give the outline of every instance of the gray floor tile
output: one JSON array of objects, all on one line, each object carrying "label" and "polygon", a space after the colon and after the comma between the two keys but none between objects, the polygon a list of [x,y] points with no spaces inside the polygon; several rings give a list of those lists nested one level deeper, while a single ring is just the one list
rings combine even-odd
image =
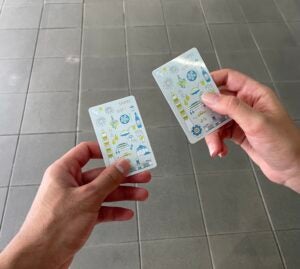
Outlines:
[{"label": "gray floor tile", "polygon": [[[75,3],[83,3],[83,0],[44,0],[46,4],[47,3],[68,3],[66,4]],[[89,0],[85,0],[85,2],[90,2]],[[94,0],[97,1],[99,0]]]},{"label": "gray floor tile", "polygon": [[201,53],[201,57],[202,57],[209,71],[210,69],[211,73],[212,71],[220,69],[220,67],[217,60],[215,52],[203,52],[205,53]]},{"label": "gray floor tile", "polygon": [[13,187],[9,189],[8,198],[4,215],[2,227],[0,233],[0,250],[4,248],[14,236],[18,231],[22,224],[31,206],[33,200],[37,191],[37,186],[23,186],[21,187]]},{"label": "gray floor tile", "polygon": [[70,133],[68,134],[52,134],[30,135],[26,135],[20,136],[20,138],[13,170],[11,185],[23,185],[40,184],[44,173],[48,166],[51,164],[65,153],[74,146],[75,140],[75,135]]},{"label": "gray floor tile", "polygon": [[80,55],[80,51],[81,29],[41,29],[39,34],[36,53],[36,57],[69,57],[67,58],[77,57]]},{"label": "gray floor tile", "polygon": [[295,39],[292,35],[285,23],[251,23],[250,27],[258,44],[260,48],[265,49],[276,49],[292,47],[296,47],[297,43]]},{"label": "gray floor tile", "polygon": [[78,89],[79,63],[80,62],[75,61],[71,61],[65,58],[42,58],[38,59],[35,59],[31,76],[30,85],[29,89],[31,92],[38,91],[77,91]]},{"label": "gray floor tile", "polygon": [[13,160],[15,152],[17,140],[17,136],[0,136],[0,149],[1,147],[0,156],[0,162],[2,167],[0,171],[0,187],[7,186],[8,186],[9,181],[13,163]]},{"label": "gray floor tile", "polygon": [[87,58],[83,58],[82,70],[81,90],[104,89],[128,89],[128,82],[127,63],[125,57],[101,58]]},{"label": "gray floor tile", "polygon": [[125,3],[125,17],[127,26],[139,26],[160,25],[164,25],[163,13],[162,10],[161,1],[159,0],[153,0],[149,1],[145,0],[144,1],[138,0],[126,0]]},{"label": "gray floor tile", "polygon": [[226,235],[218,236],[214,236],[210,238],[214,265],[216,269],[254,269],[252,268],[261,269],[283,269],[283,267],[272,233],[266,232],[267,233],[247,234]]},{"label": "gray floor tile", "polygon": [[300,108],[299,104],[300,96],[300,82],[295,82],[283,83],[277,82],[276,85],[281,100],[292,118],[296,120],[300,120]]},{"label": "gray floor tile", "polygon": [[85,91],[81,92],[81,94],[79,102],[80,109],[79,118],[79,124],[78,129],[81,130],[86,130],[90,131],[94,129],[93,128],[89,115],[88,111],[89,107],[95,106],[101,104],[121,98],[128,96],[128,90],[113,90],[115,91],[109,90],[94,90],[92,91]]},{"label": "gray floor tile", "polygon": [[294,231],[283,231],[277,232],[277,234],[279,241],[280,246],[288,269],[295,269],[300,268],[300,259],[299,255],[300,243],[300,233],[299,229]]},{"label": "gray floor tile", "polygon": [[34,51],[37,35],[37,30],[0,30],[0,58],[33,58]]},{"label": "gray floor tile", "polygon": [[[79,132],[77,135],[77,144],[84,141],[97,141],[96,136],[94,131],[89,131],[91,132]],[[92,169],[101,167],[105,167],[105,165],[103,159],[92,159],[83,167],[83,171],[91,170]]]},{"label": "gray floor tile", "polygon": [[[95,227],[91,235],[85,245],[87,247],[93,247],[101,245],[110,244],[124,243],[131,242],[136,242],[138,238],[138,231],[136,217],[135,215],[131,220],[127,221],[115,222],[109,222],[100,224]],[[136,216],[136,206],[134,202],[117,202],[119,203],[106,204],[106,206],[117,206],[122,207],[129,208],[134,211]],[[107,267],[110,268],[112,267]]]},{"label": "gray floor tile", "polygon": [[245,24],[210,24],[210,28],[215,45],[218,52],[222,51],[226,51],[245,50],[256,49],[256,47],[253,39],[247,25]]},{"label": "gray floor tile", "polygon": [[[190,25],[172,26],[168,26],[169,35],[171,46],[171,50],[174,54],[174,52],[179,52],[183,53],[185,51],[194,47],[198,48],[202,52],[213,51],[212,46],[209,35],[207,30],[206,25],[202,24],[203,25]],[[199,33],[196,36],[195,33]]]},{"label": "gray floor tile", "polygon": [[5,1],[4,5],[15,6],[32,5],[30,6],[34,5],[43,4],[43,0],[5,0]]},{"label": "gray floor tile", "polygon": [[145,27],[130,27],[127,29],[128,49],[128,54],[162,54],[169,53],[170,49],[169,50],[169,45],[166,28],[163,26],[149,26]]},{"label": "gray floor tile", "polygon": [[24,105],[26,96],[25,94],[0,94],[0,134],[17,134],[19,131],[21,122],[22,114],[24,109]]},{"label": "gray floor tile", "polygon": [[46,4],[44,7],[41,23],[41,28],[80,28],[81,26],[82,14],[82,5],[80,4]]},{"label": "gray floor tile", "polygon": [[199,1],[192,1],[188,2],[184,1],[176,0],[175,1],[165,2],[163,5],[163,9],[165,16],[166,24],[169,25],[191,24],[197,24],[202,23],[204,22],[204,18],[201,7]]},{"label": "gray floor tile", "polygon": [[230,68],[238,70],[261,82],[266,82],[271,80],[261,56],[257,50],[253,50],[231,51],[222,51],[218,53],[222,68]]},{"label": "gray floor tile", "polygon": [[242,7],[244,13],[248,22],[257,22],[282,21],[283,19],[278,10],[273,0],[263,0],[265,1],[257,0],[239,0],[240,3]]},{"label": "gray floor tile", "polygon": [[166,128],[147,128],[149,138],[158,164],[157,168],[152,171],[153,175],[158,176],[188,175],[190,175],[193,173],[191,161],[189,153],[187,141],[185,135],[180,127],[170,127]]},{"label": "gray floor tile", "polygon": [[78,268],[93,269],[105,268],[116,269],[120,268],[125,269],[140,269],[138,243],[129,243],[128,244],[124,244],[101,246],[97,247],[85,248],[80,251],[76,256],[72,264],[71,268],[74,269]]},{"label": "gray floor tile", "polygon": [[14,93],[15,92],[26,92],[28,87],[30,73],[31,69],[32,61],[31,59],[21,59],[11,60],[7,59],[9,60],[0,60],[0,92]]},{"label": "gray floor tile", "polygon": [[264,198],[266,202],[267,208],[271,217],[272,222],[276,230],[277,229],[300,229],[300,217],[299,213],[300,207],[300,196],[296,193],[285,187],[277,185],[269,181],[261,172],[257,170],[258,177],[262,190]]},{"label": "gray floor tile", "polygon": [[288,48],[290,49],[274,50],[262,50],[263,56],[275,81],[299,80],[300,68],[300,63],[298,59],[300,59],[300,48]]},{"label": "gray floor tile", "polygon": [[251,171],[234,171],[230,172],[211,175],[197,175],[205,219],[208,231],[208,234],[215,235],[213,234],[236,233],[254,231],[265,231],[270,229],[266,213],[256,185],[255,179]]},{"label": "gray floor tile", "polygon": [[205,238],[191,238],[185,239],[175,239],[158,241],[142,242],[142,265],[144,269],[170,269],[168,268],[177,269],[187,268],[190,269],[208,269],[212,268],[211,262],[206,240]]},{"label": "gray floor tile", "polygon": [[105,0],[92,4],[86,4],[85,9],[84,22],[84,26],[87,27],[96,28],[106,26],[123,26],[124,24],[123,11],[123,5],[122,1],[116,1]]},{"label": "gray floor tile", "polygon": [[229,171],[238,170],[250,169],[250,163],[245,153],[237,146],[231,142],[226,142],[227,146],[228,146],[229,150],[228,156],[222,158],[216,157],[218,158],[211,158],[206,145],[203,140],[202,142],[192,145],[190,145],[193,159],[196,171],[196,172],[201,174],[211,172]]},{"label": "gray floor tile", "polygon": [[52,132],[75,131],[76,127],[75,125],[76,119],[76,94],[71,92],[58,92],[54,93],[39,93],[29,94],[27,100],[22,128],[21,133],[35,133]]},{"label": "gray floor tile", "polygon": [[157,89],[141,89],[137,90],[133,90],[132,93],[136,98],[144,122],[147,127],[175,126],[178,125],[178,122],[170,108],[162,93]]},{"label": "gray floor tile", "polygon": [[287,24],[289,25],[289,26],[293,36],[296,40],[299,46],[300,44],[300,22],[291,22]]},{"label": "gray floor tile", "polygon": [[6,198],[7,188],[0,188],[0,216],[1,218],[4,212],[5,200]]},{"label": "gray floor tile", "polygon": [[284,0],[286,1],[279,0],[275,0],[276,3],[279,8],[287,21],[300,21],[300,5],[299,0]]},{"label": "gray floor tile", "polygon": [[1,12],[0,19],[0,28],[3,29],[20,29],[24,28],[26,29],[35,28],[39,28],[40,17],[41,15],[42,5],[36,5],[34,6],[4,6],[4,7]]},{"label": "gray floor tile", "polygon": [[245,20],[239,4],[238,0],[202,0],[202,3],[206,18],[209,23],[225,23],[240,22],[244,22]]},{"label": "gray floor tile", "polygon": [[157,85],[154,79],[151,74],[152,74],[152,71],[166,62],[171,59],[170,54],[165,54],[167,55],[133,55],[129,56],[129,62],[130,74],[131,86],[133,89],[138,88],[144,88],[157,87]]},{"label": "gray floor tile", "polygon": [[186,237],[204,235],[204,230],[202,217],[199,203],[199,199],[196,187],[194,176],[190,174],[190,176],[153,177],[151,182],[147,187],[150,194],[149,200],[138,205],[139,209],[140,228],[141,240],[146,240],[167,238]]},{"label": "gray floor tile", "polygon": [[125,31],[123,27],[121,28],[104,28],[96,29],[92,28],[84,29],[83,48],[83,55],[86,56],[98,57],[101,56],[105,57],[112,56],[125,56]]}]

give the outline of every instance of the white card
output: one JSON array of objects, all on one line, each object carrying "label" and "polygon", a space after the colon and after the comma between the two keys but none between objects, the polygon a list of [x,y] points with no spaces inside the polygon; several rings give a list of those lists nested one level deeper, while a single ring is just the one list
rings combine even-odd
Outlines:
[{"label": "white card", "polygon": [[201,102],[201,95],[206,92],[219,92],[204,62],[196,48],[193,48],[167,63],[156,69],[152,73],[163,94],[184,131],[190,142],[191,143],[195,143],[203,138],[208,134],[214,131],[231,120],[226,116],[220,115],[212,111]]},{"label": "white card", "polygon": [[96,135],[99,144],[101,149],[106,167],[120,158],[127,158],[131,163],[131,169],[129,175],[133,175],[156,167],[156,162],[139,110],[134,96],[131,96],[89,108],[89,112]]}]

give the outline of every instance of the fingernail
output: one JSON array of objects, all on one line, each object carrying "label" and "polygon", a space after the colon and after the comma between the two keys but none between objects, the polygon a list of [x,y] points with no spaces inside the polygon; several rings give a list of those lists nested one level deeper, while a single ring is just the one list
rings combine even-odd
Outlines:
[{"label": "fingernail", "polygon": [[213,93],[206,93],[201,96],[203,97],[201,97],[203,102],[207,104],[211,104],[211,105],[217,102],[219,98],[219,94]]},{"label": "fingernail", "polygon": [[127,174],[130,168],[130,162],[126,159],[122,159],[124,158],[120,159],[117,162],[116,160],[115,166],[119,172],[125,175],[126,174]]},{"label": "fingernail", "polygon": [[211,157],[215,157],[216,155],[216,149],[214,145],[213,144],[209,144],[208,146],[209,152]]},{"label": "fingernail", "polygon": [[224,152],[218,154],[219,159],[220,158],[222,158],[226,155],[223,153]]}]

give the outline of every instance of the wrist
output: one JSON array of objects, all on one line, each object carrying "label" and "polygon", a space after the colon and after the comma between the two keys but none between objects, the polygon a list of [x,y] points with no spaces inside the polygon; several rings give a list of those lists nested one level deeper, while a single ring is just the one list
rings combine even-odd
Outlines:
[{"label": "wrist", "polygon": [[31,269],[39,268],[43,268],[47,269],[54,268],[59,268],[58,264],[56,264],[53,260],[51,256],[49,256],[50,252],[47,246],[38,240],[33,242],[31,239],[19,232],[1,253],[0,256],[0,269],[18,269],[33,268]]},{"label": "wrist", "polygon": [[300,147],[298,151],[297,149],[297,155],[296,153],[295,161],[291,164],[291,168],[287,171],[287,179],[284,183],[285,186],[290,188],[298,193],[300,193]]},{"label": "wrist", "polygon": [[56,227],[53,217],[44,217],[33,215],[30,211],[24,223],[19,231],[16,235],[2,252],[0,255],[0,268],[7,269],[12,269],[10,268],[19,269],[27,268],[36,269],[34,268],[53,269],[60,268],[63,263],[61,255],[59,251],[60,247],[57,246],[59,239],[56,235],[56,231],[52,228]]}]

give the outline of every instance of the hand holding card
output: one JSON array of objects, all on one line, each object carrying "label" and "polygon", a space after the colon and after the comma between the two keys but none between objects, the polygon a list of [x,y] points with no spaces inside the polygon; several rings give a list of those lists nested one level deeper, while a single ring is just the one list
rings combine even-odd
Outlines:
[{"label": "hand holding card", "polygon": [[103,156],[106,167],[118,159],[123,158],[130,160],[131,164],[131,169],[129,175],[133,175],[156,167],[156,162],[143,122],[135,99],[132,95],[124,98],[89,108],[89,112],[93,125]]},{"label": "hand holding card", "polygon": [[191,143],[195,143],[203,138],[208,134],[214,131],[230,121],[228,117],[217,114],[208,108],[202,103],[201,98],[202,94],[208,92],[219,92],[206,66],[197,49],[193,48],[169,62],[153,71],[153,75],[167,101],[189,140]]}]

